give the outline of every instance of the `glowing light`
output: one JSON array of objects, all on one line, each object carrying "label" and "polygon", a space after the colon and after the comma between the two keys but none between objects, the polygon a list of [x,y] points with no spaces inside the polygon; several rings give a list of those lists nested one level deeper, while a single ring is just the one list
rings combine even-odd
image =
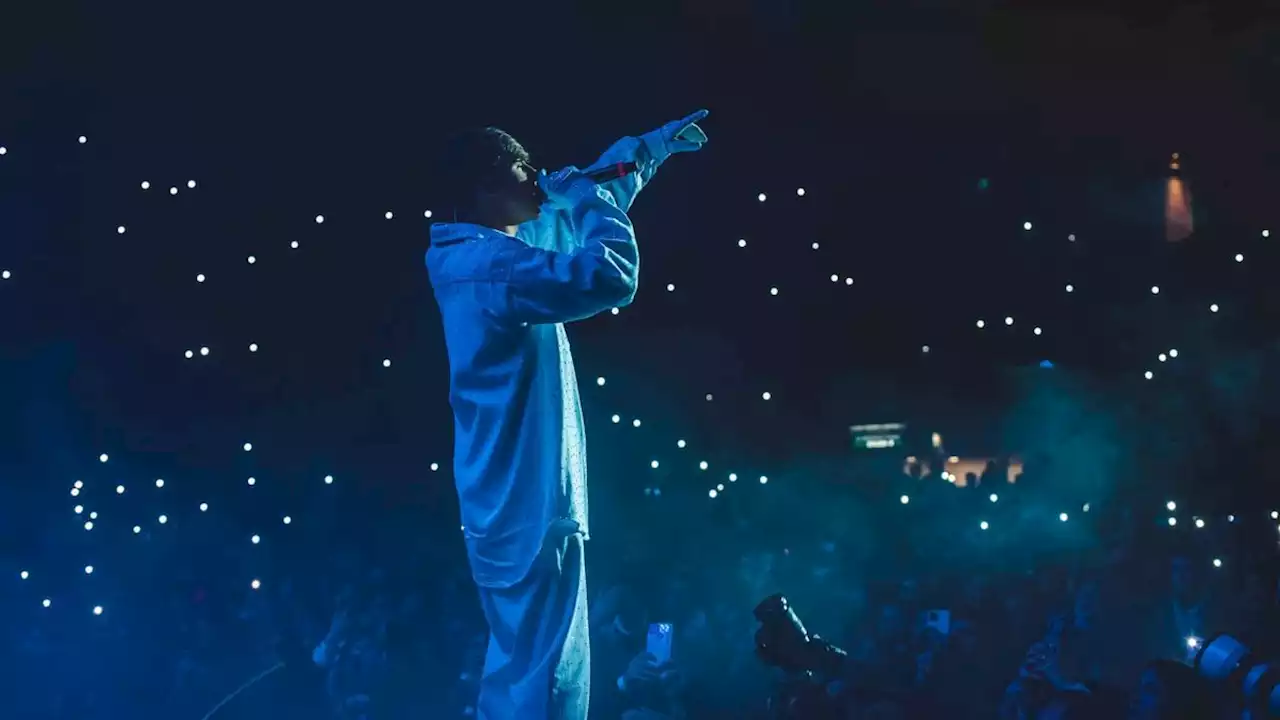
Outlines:
[{"label": "glowing light", "polygon": [[846,276],[845,281],[846,286],[851,286],[854,282],[853,278],[851,277],[847,277]]},{"label": "glowing light", "polygon": [[839,281],[839,276],[836,274],[832,274],[830,277],[831,282],[835,283]]},{"label": "glowing light", "polygon": [[731,483],[737,481],[738,477],[736,473],[729,473],[728,478]]},{"label": "glowing light", "polygon": [[187,187],[190,189],[194,189],[196,186],[196,181],[190,179],[187,183]]},{"label": "glowing light", "polygon": [[1076,238],[1075,234],[1069,234],[1068,237],[1069,242],[1075,242]]},{"label": "glowing light", "polygon": [[169,191],[170,195],[175,197],[178,193],[178,188],[176,187],[171,187]]},{"label": "glowing light", "polygon": [[716,488],[718,492],[723,492],[725,486],[721,483],[722,484],[717,484]]},{"label": "glowing light", "polygon": [[740,238],[737,242],[738,247],[741,248],[745,248],[747,244],[747,240],[745,239]]},{"label": "glowing light", "polygon": [[291,241],[290,245],[291,249],[297,249],[299,246],[299,242],[295,240]]},{"label": "glowing light", "polygon": [[650,464],[652,469],[657,469],[659,466],[659,461],[655,460],[652,460]]},{"label": "glowing light", "polygon": [[686,447],[687,444],[685,440],[681,439],[677,441],[677,447],[682,449]]},{"label": "glowing light", "polygon": [[976,321],[976,327],[980,329],[984,328],[985,326],[985,321],[980,319]]},{"label": "glowing light", "polygon": [[767,198],[766,194],[765,193],[762,193],[758,194],[757,198],[759,202],[765,202]]},{"label": "glowing light", "polygon": [[200,350],[200,355],[203,356],[208,356],[210,351],[208,347],[201,347]]},{"label": "glowing light", "polygon": [[820,246],[818,242],[814,242],[811,244],[811,248],[816,251],[817,250],[818,250]]},{"label": "glowing light", "polygon": [[770,294],[773,296],[777,296],[779,292],[777,287],[771,287],[770,290]]},{"label": "glowing light", "polygon": [[91,521],[86,521],[84,524],[84,530],[89,531],[93,529],[93,522]]},{"label": "glowing light", "polygon": [[122,485],[117,485],[116,489],[116,493],[119,495],[124,493],[126,488]]},{"label": "glowing light", "polygon": [[1159,294],[1160,290],[1159,286],[1152,286],[1151,291],[1152,295]]},{"label": "glowing light", "polygon": [[80,490],[76,488],[72,488],[70,491],[71,496],[74,497],[78,496],[80,494]]},{"label": "glowing light", "polygon": [[1172,527],[1177,525],[1177,519],[1174,517],[1169,517],[1167,521],[1168,525]]},{"label": "glowing light", "polygon": [[428,209],[424,213],[424,217],[430,219],[433,215],[432,211]]},{"label": "glowing light", "polygon": [[387,211],[384,215],[385,219],[389,220],[393,219],[393,214],[391,211]]},{"label": "glowing light", "polygon": [[251,255],[247,257],[247,263],[251,265],[256,263],[256,257],[252,255]]},{"label": "glowing light", "polygon": [[117,227],[117,233],[119,234],[123,234],[127,231],[126,230],[125,226],[122,225]]},{"label": "glowing light", "polygon": [[322,224],[325,220],[324,216],[322,215],[317,215],[315,218],[315,222],[318,224]]},{"label": "glowing light", "polygon": [[290,516],[284,516],[282,519],[283,524],[287,525],[291,524],[292,520]]},{"label": "glowing light", "polygon": [[85,574],[92,574],[94,571],[94,566],[90,565],[86,565],[84,569]]},{"label": "glowing light", "polygon": [[805,189],[801,187],[802,188],[797,188],[797,196],[799,196],[803,197],[805,194]]},{"label": "glowing light", "polygon": [[108,462],[109,458],[109,457],[106,453],[99,455],[99,459],[100,463],[104,463]]},{"label": "glowing light", "polygon": [[133,533],[136,534],[140,534],[142,530],[143,529],[139,526],[135,525],[133,528]]},{"label": "glowing light", "polygon": [[199,510],[202,512],[207,512],[209,507],[207,503],[202,502],[199,506]]},{"label": "glowing light", "polygon": [[1197,518],[1194,523],[1198,529],[1205,527],[1205,522],[1203,519]]},{"label": "glowing light", "polygon": [[185,358],[190,359],[194,357],[194,352],[190,350],[186,350],[184,354]]},{"label": "glowing light", "polygon": [[1273,520],[1276,519],[1280,519],[1280,512],[1279,512],[1273,510],[1270,515]]},{"label": "glowing light", "polygon": [[709,466],[708,462],[706,461],[701,461],[699,464],[699,469],[704,471],[708,470]]},{"label": "glowing light", "polygon": [[335,481],[332,475],[325,475],[324,480],[325,484],[331,484]]},{"label": "glowing light", "polygon": [[1067,522],[1069,518],[1068,514],[1064,512],[1059,514],[1059,520],[1062,522]]},{"label": "glowing light", "polygon": [[705,395],[705,399],[708,403],[709,402],[713,401],[714,396],[710,393],[709,393]]},{"label": "glowing light", "polygon": [[1160,353],[1158,356],[1158,360],[1161,362],[1166,362],[1168,358],[1167,357],[1165,353]]},{"label": "glowing light", "polygon": [[7,269],[0,272],[0,279],[7,280],[11,278],[11,272]]},{"label": "glowing light", "polygon": [[158,522],[161,524],[166,524],[168,521],[167,515],[162,514],[158,518]]},{"label": "glowing light", "polygon": [[382,366],[385,368],[390,368],[392,364],[392,362],[389,358],[382,360]]},{"label": "glowing light", "polygon": [[1144,375],[1145,379],[1149,380],[1153,379],[1154,375],[1153,372],[1148,370],[1144,372]]},{"label": "glowing light", "polygon": [[42,607],[47,608],[51,606],[51,601],[49,598],[45,598],[42,602]]},{"label": "glowing light", "polygon": [[615,414],[611,416],[611,421],[616,424],[620,422],[621,419],[619,415]]},{"label": "glowing light", "polygon": [[910,500],[909,496],[907,495],[902,495],[900,498],[900,503],[904,505],[909,504]]},{"label": "glowing light", "polygon": [[930,346],[928,345],[923,345],[921,349],[922,353],[926,354],[930,352]]},{"label": "glowing light", "polygon": [[1199,647],[1200,643],[1200,639],[1196,637],[1188,637],[1186,640],[1186,644],[1189,649],[1195,649]]},{"label": "glowing light", "polygon": [[1229,523],[1234,523],[1235,521],[1235,517],[1233,514],[1229,514],[1227,517]]},{"label": "glowing light", "polygon": [[641,420],[637,418],[632,421],[633,427],[639,428],[641,425]]},{"label": "glowing light", "polygon": [[254,477],[249,477],[247,480],[247,484],[250,486],[254,486],[256,483],[256,478]]},{"label": "glowing light", "polygon": [[1167,352],[1171,358],[1177,358],[1178,356],[1178,350],[1176,349],[1171,349]]},{"label": "glowing light", "polygon": [[1242,263],[1244,259],[1243,255],[1238,253],[1234,256],[1237,263]]},{"label": "glowing light", "polygon": [[989,526],[988,522],[984,520],[984,521],[980,522],[980,526],[981,530],[988,530]]},{"label": "glowing light", "polygon": [[1065,291],[1068,293],[1073,293],[1074,291],[1074,286],[1071,284],[1067,284],[1065,287]]},{"label": "glowing light", "polygon": [[1209,306],[1210,312],[1215,313],[1219,312],[1219,308],[1218,304],[1214,303]]},{"label": "glowing light", "polygon": [[250,343],[248,347],[249,352],[254,353],[258,352],[258,347],[257,343]]},{"label": "glowing light", "polygon": [[258,579],[251,580],[250,586],[253,590],[257,590],[260,588],[261,584]]},{"label": "glowing light", "polygon": [[29,577],[29,572],[25,570],[22,570],[19,574],[21,579],[26,581]]},{"label": "glowing light", "polygon": [[1264,229],[1261,234],[1261,236],[1265,238],[1269,237],[1269,230]]},{"label": "glowing light", "polygon": [[596,382],[597,386],[604,386],[606,383],[606,379],[602,376],[598,377],[597,376]]},{"label": "glowing light", "polygon": [[87,141],[87,137],[81,134],[78,138],[78,142],[81,144],[85,144]]},{"label": "glowing light", "polygon": [[675,289],[675,285],[671,283],[669,283],[666,287],[666,288],[668,292],[673,292]]},{"label": "glowing light", "polygon": [[82,505],[78,505],[74,506],[73,511],[76,514],[82,514],[84,509]]},{"label": "glowing light", "polygon": [[104,610],[102,606],[94,606],[92,613],[96,616],[101,616]]},{"label": "glowing light", "polygon": [[242,445],[244,452],[248,452],[252,451],[252,447],[253,447],[251,443],[246,442]]},{"label": "glowing light", "polygon": [[992,493],[989,497],[989,502],[994,503],[998,502],[998,496],[996,493]]},{"label": "glowing light", "polygon": [[612,315],[619,315],[620,312],[619,308],[615,307],[610,310]]},{"label": "glowing light", "polygon": [[435,462],[432,462],[429,467],[432,472],[435,472],[439,470],[439,464]]},{"label": "glowing light", "polygon": [[715,499],[718,495],[718,491],[715,489],[711,489],[708,494],[710,498]]},{"label": "glowing light", "polygon": [[1167,501],[1166,506],[1167,510],[1171,511],[1175,511],[1177,506],[1175,501]]},{"label": "glowing light", "polygon": [[1213,560],[1213,564],[1215,568],[1221,568],[1222,566],[1222,560],[1218,558],[1214,558]]},{"label": "glowing light", "polygon": [[766,401],[770,400],[771,398],[771,393],[767,391],[762,393],[762,399]]},{"label": "glowing light", "polygon": [[150,188],[151,184],[147,181],[142,181],[141,184],[141,189],[146,190]]},{"label": "glowing light", "polygon": [[259,535],[255,534],[251,536],[251,543],[254,544],[259,544],[261,539]]},{"label": "glowing light", "polygon": [[766,476],[762,475],[759,479],[759,483],[763,485],[763,484],[767,484],[769,482],[769,478]]},{"label": "glowing light", "polygon": [[1024,222],[1023,226],[1024,230],[1029,231],[1031,230],[1033,226],[1031,222]]},{"label": "glowing light", "polygon": [[1033,330],[1033,334],[1039,337],[1042,333],[1042,329],[1039,327],[1035,327]]},{"label": "glowing light", "polygon": [[1084,503],[1082,507],[1082,511],[1086,513],[1090,511],[1091,507],[1090,503]]}]

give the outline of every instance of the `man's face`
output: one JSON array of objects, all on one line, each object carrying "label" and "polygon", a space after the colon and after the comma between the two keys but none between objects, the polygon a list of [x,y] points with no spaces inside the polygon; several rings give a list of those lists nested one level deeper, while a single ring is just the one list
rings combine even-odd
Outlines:
[{"label": "man's face", "polygon": [[535,219],[545,198],[536,178],[538,172],[528,163],[521,160],[514,160],[505,166],[491,193],[497,210],[502,214],[502,219],[505,224],[516,225]]}]

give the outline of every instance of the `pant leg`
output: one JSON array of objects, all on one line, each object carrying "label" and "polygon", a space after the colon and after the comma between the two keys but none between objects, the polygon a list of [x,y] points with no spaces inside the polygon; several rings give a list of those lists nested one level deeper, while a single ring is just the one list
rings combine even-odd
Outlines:
[{"label": "pant leg", "polygon": [[580,533],[553,542],[549,541],[526,578],[510,588],[480,588],[481,604],[490,627],[490,637],[477,707],[478,720],[586,720],[589,696],[590,656],[585,579],[584,542]]}]

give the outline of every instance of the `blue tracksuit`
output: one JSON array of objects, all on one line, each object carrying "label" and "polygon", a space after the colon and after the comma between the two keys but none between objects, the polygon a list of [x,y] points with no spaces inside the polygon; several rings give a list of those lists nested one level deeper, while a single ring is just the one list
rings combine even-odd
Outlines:
[{"label": "blue tracksuit", "polygon": [[572,209],[555,211],[546,206],[538,219],[520,226],[515,238],[492,228],[464,223],[434,223],[426,263],[443,320],[451,374],[450,399],[455,418],[454,471],[469,559],[492,633],[478,710],[485,720],[585,719],[589,670],[582,541],[588,537],[585,437],[575,371],[564,324],[631,303],[638,284],[639,256],[627,209],[667,155],[660,137],[652,135],[618,140],[591,168],[634,160],[638,172],[580,194]]}]

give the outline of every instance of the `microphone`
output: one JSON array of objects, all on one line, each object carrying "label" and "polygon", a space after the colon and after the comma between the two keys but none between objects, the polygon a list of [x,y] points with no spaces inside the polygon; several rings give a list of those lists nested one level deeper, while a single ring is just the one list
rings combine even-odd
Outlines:
[{"label": "microphone", "polygon": [[636,171],[638,166],[636,162],[620,162],[597,169],[584,172],[585,176],[597,184],[603,184],[626,176]]}]

